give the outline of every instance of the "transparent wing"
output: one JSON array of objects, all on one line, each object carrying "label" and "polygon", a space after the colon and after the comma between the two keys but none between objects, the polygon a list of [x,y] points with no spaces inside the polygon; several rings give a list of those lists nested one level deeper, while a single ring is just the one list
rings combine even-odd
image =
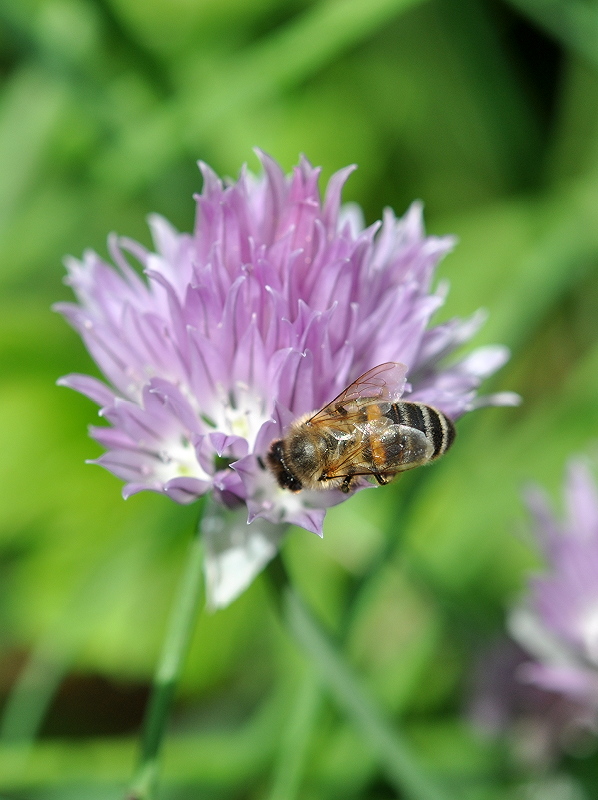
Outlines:
[{"label": "transparent wing", "polygon": [[429,460],[431,445],[423,432],[418,429],[400,425],[391,424],[381,430],[376,426],[371,429],[372,438],[365,435],[367,431],[363,431],[365,438],[361,438],[351,447],[346,449],[329,467],[326,475],[327,479],[343,478],[352,475],[367,475],[380,474],[391,475],[425,463]]},{"label": "transparent wing", "polygon": [[362,375],[342,392],[331,402],[310,418],[309,423],[316,425],[320,424],[327,425],[340,421],[351,422],[353,417],[359,417],[360,410],[366,405],[385,402],[392,403],[397,402],[401,397],[405,382],[407,367],[401,363],[393,362],[386,362],[371,369]]}]

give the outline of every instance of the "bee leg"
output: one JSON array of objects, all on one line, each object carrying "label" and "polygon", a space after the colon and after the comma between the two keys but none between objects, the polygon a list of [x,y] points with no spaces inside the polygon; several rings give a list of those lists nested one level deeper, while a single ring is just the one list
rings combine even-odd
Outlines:
[{"label": "bee leg", "polygon": [[265,470],[266,468],[265,464],[261,456],[258,455],[257,457],[257,461],[259,465],[262,470]]},{"label": "bee leg", "polygon": [[351,484],[354,477],[350,475],[344,476],[344,478],[340,486],[340,491],[346,494],[350,492]]},{"label": "bee leg", "polygon": [[373,473],[374,477],[379,485],[386,485],[390,482],[389,481],[383,474],[377,473]]}]

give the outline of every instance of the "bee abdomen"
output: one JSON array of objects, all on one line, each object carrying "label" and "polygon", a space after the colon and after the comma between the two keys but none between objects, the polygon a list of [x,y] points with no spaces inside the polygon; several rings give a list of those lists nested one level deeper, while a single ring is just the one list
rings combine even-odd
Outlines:
[{"label": "bee abdomen", "polygon": [[442,412],[431,406],[421,403],[404,401],[393,404],[388,415],[392,418],[395,423],[420,430],[425,435],[433,450],[430,460],[438,458],[450,448],[455,438],[455,429],[451,420]]}]

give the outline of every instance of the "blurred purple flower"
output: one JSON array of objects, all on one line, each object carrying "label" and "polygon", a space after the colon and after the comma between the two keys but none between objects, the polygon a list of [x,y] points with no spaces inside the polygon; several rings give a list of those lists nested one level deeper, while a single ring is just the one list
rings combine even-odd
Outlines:
[{"label": "blurred purple flower", "polygon": [[[326,509],[347,497],[338,491],[292,493],[280,488],[256,460],[296,417],[324,405],[364,371],[389,360],[408,365],[406,396],[438,407],[454,419],[479,404],[513,404],[515,397],[508,393],[476,399],[476,387],[506,361],[509,352],[502,346],[487,346],[447,365],[444,359],[473,336],[485,318],[481,313],[428,328],[431,317],[443,302],[447,287],[431,288],[435,267],[455,243],[451,237],[425,237],[420,204],[414,204],[402,220],[386,209],[383,220],[365,229],[358,207],[340,207],[341,190],[353,166],[332,176],[322,203],[318,189],[319,172],[303,158],[288,178],[271,158],[260,152],[264,175],[257,178],[243,170],[238,181],[224,185],[205,164],[200,164],[205,186],[198,199],[195,232],[181,235],[161,217],[150,217],[155,253],[128,239],[109,238],[109,247],[116,269],[93,252],[86,252],[83,261],[68,259],[68,281],[79,302],[56,305],[78,332],[108,382],[84,375],[69,375],[59,381],[95,400],[111,427],[91,427],[91,435],[108,451],[95,461],[126,481],[124,497],[146,489],[166,494],[179,503],[188,503],[209,491],[224,507],[246,506],[249,522],[262,519],[242,532],[240,526],[225,551],[235,546],[241,559],[258,543],[256,562],[264,563],[274,554],[276,536],[267,524],[293,523],[320,534]],[[128,264],[127,253],[140,263],[147,280]]]},{"label": "blurred purple flower", "polygon": [[548,572],[530,579],[528,595],[520,606],[510,616],[510,629],[513,636],[533,659],[520,667],[517,673],[521,679],[549,691],[558,693],[592,716],[595,733],[598,725],[598,494],[587,465],[579,459],[569,463],[565,489],[566,515],[564,523],[560,524],[551,512],[547,498],[541,490],[535,489],[528,493],[528,504],[535,518],[536,534],[545,556]]},{"label": "blurred purple flower", "polygon": [[519,678],[529,663],[529,654],[510,638],[503,636],[478,653],[475,659],[467,700],[467,716],[478,732],[489,737],[507,734],[517,761],[532,769],[543,771],[565,751],[580,754],[585,750],[595,729],[595,714],[575,699]]}]

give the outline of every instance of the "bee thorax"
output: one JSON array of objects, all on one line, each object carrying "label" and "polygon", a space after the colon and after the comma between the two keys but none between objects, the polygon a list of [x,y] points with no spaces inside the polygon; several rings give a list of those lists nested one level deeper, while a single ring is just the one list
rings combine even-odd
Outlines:
[{"label": "bee thorax", "polygon": [[320,468],[322,461],[322,453],[321,440],[320,436],[312,434],[308,436],[304,435],[298,435],[291,438],[288,450],[290,461],[301,474],[313,474]]}]

